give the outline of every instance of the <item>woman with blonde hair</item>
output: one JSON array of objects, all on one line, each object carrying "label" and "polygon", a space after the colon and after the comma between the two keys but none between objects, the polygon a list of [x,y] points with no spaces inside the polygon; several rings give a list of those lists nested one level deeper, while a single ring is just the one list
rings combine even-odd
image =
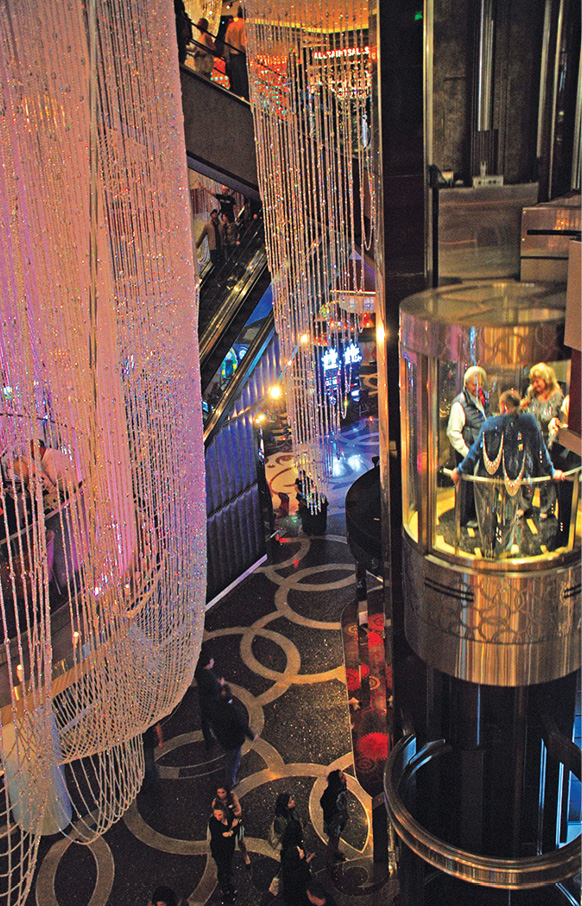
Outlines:
[{"label": "woman with blonde hair", "polygon": [[[540,427],[545,444],[550,454],[556,437],[555,424],[559,416],[564,397],[553,368],[542,361],[532,367],[529,374],[530,383],[525,396],[521,403],[521,408],[529,412],[534,416]],[[545,520],[554,513],[556,498],[556,490],[552,483],[540,485],[540,519]],[[531,492],[524,494],[524,510],[531,509]],[[520,510],[519,515],[524,515]]]}]

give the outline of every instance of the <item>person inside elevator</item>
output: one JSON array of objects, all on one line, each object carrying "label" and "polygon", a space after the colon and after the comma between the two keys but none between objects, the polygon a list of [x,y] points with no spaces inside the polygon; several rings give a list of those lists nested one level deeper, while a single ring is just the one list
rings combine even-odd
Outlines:
[{"label": "person inside elevator", "polygon": [[[482,426],[491,413],[485,390],[487,379],[486,371],[481,366],[475,365],[468,368],[464,374],[463,389],[452,401],[447,430],[447,435],[454,450],[457,467],[467,455],[470,448],[477,438]],[[476,528],[477,524],[473,489],[468,482],[463,482],[460,492],[461,526]]]},{"label": "person inside elevator", "polygon": [[[539,424],[545,444],[555,465],[556,457],[559,453],[557,441],[559,419],[564,397],[553,368],[541,361],[532,367],[529,373],[530,382],[525,397],[521,402],[521,408],[531,413]],[[540,487],[540,519],[544,520],[554,515],[556,500],[556,489],[551,484]],[[532,515],[532,494],[524,487],[522,495],[522,504],[519,515]]]},{"label": "person inside elevator", "polygon": [[513,388],[501,394],[499,401],[500,414],[486,419],[477,438],[468,453],[451,475],[456,486],[464,475],[475,475],[489,480],[475,483],[475,498],[482,555],[490,559],[518,555],[520,549],[516,543],[517,512],[523,480],[541,475],[551,476],[555,480],[563,480],[564,472],[555,469],[551,461],[538,424],[532,414],[521,411],[519,394]]}]

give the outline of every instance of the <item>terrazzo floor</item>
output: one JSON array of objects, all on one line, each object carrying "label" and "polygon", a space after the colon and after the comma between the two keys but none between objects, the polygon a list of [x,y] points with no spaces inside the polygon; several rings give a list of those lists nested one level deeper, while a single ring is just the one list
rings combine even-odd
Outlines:
[{"label": "terrazzo floor", "polygon": [[[305,847],[316,854],[311,868],[341,905],[375,906],[392,902],[397,885],[385,865],[372,862],[371,799],[355,778],[341,626],[342,613],[357,597],[354,562],[346,542],[343,509],[346,490],[371,465],[378,446],[378,427],[375,418],[366,418],[343,429],[334,455],[326,534],[309,538],[302,533],[294,499],[294,473],[289,452],[277,454],[267,460],[267,475],[276,507],[279,492],[290,494],[290,508],[277,519],[280,539],[269,560],[206,612],[205,641],[215,660],[215,671],[227,679],[259,739],[245,743],[237,791],[242,804],[251,869],[246,870],[239,851],[234,864],[239,906],[264,906],[282,903],[267,891],[279,864],[266,839],[278,792],[291,791],[306,822]],[[164,747],[156,751],[160,778],[154,793],[140,794],[122,819],[102,839],[86,847],[57,836],[42,839],[35,882],[26,906],[145,906],[157,884],[168,884],[192,906],[221,903],[207,838],[207,823],[215,783],[223,779],[225,765],[218,746],[207,756],[201,733],[197,693],[193,685],[173,713],[163,721]],[[319,799],[325,787],[327,773],[341,767],[348,775],[350,819],[344,831],[342,847],[347,859],[331,877],[325,866],[325,843]]]}]

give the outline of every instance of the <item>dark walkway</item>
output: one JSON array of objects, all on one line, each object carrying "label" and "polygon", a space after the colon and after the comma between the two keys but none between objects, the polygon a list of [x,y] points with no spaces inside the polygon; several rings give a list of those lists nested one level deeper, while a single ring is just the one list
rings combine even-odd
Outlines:
[{"label": "dark walkway", "polygon": [[[292,514],[280,521],[285,534],[270,564],[259,569],[207,613],[206,640],[216,662],[216,670],[227,678],[259,738],[253,746],[245,745],[237,792],[243,805],[247,846],[253,863],[247,872],[239,852],[234,859],[240,906],[261,906],[275,902],[267,889],[278,865],[266,839],[276,797],[283,790],[293,791],[300,812],[308,822],[306,848],[317,853],[312,868],[333,891],[339,906],[387,904],[390,900],[383,867],[374,868],[371,858],[370,799],[354,778],[348,702],[340,622],[343,610],[355,599],[354,564],[345,540],[343,501],[347,487],[369,466],[377,447],[377,425],[372,419],[347,427],[340,442],[326,536],[308,538],[300,532],[298,518]],[[218,749],[212,758],[206,755],[199,723],[197,695],[193,687],[173,714],[163,722],[166,744],[159,752],[160,783],[156,794],[140,795],[125,817],[92,847],[83,847],[56,836],[43,841],[36,889],[29,898],[29,906],[145,906],[156,884],[165,883],[188,898],[190,906],[219,903],[214,864],[209,856],[205,830],[215,782],[223,777],[223,761]],[[348,858],[332,879],[325,869],[325,845],[319,801],[328,771],[337,766],[348,772],[350,820],[344,832],[343,848]],[[280,454],[268,463],[267,474],[274,489],[294,484],[288,454]]]}]

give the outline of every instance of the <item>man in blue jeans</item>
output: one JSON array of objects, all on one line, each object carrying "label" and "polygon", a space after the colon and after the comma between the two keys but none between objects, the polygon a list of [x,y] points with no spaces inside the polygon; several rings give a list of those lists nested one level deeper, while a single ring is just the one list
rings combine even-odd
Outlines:
[{"label": "man in blue jeans", "polygon": [[250,728],[241,710],[234,703],[231,688],[225,683],[221,689],[219,698],[211,718],[212,726],[214,733],[225,753],[226,761],[226,780],[231,789],[236,785],[238,771],[241,759],[241,751],[245,736],[254,742],[258,738]]}]

